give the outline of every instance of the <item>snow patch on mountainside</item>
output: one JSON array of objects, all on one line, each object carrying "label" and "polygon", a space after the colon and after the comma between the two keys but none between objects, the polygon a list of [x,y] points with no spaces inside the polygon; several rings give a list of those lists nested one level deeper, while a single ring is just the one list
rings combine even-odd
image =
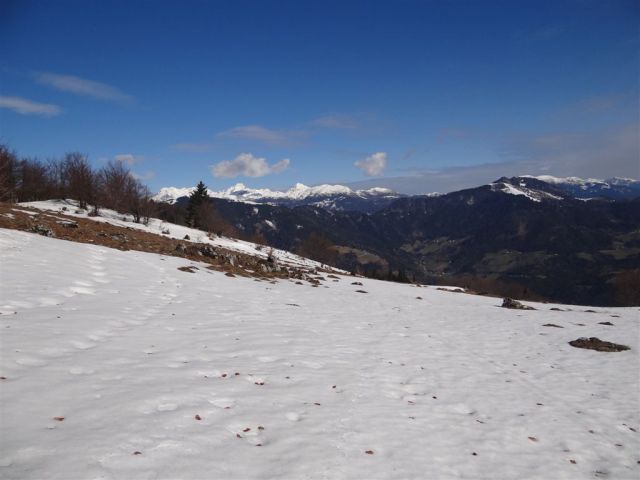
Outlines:
[{"label": "snow patch on mountainside", "polygon": [[550,184],[559,185],[569,185],[578,186],[584,189],[592,187],[610,188],[612,186],[630,186],[640,184],[640,181],[630,178],[625,178],[615,177],[603,180],[599,179],[589,178],[585,179],[577,177],[557,177],[546,175],[535,176],[527,175],[522,175],[521,178],[533,178]]},{"label": "snow patch on mountainside", "polygon": [[509,183],[503,182],[495,182],[491,184],[492,191],[499,191],[507,194],[514,195],[523,196],[534,202],[540,202],[544,199],[553,200],[562,200],[562,197],[557,196],[550,193],[535,189],[527,188],[525,184],[521,184],[517,187]]},{"label": "snow patch on mountainside", "polygon": [[577,177],[556,177],[548,175],[541,175],[537,176],[527,175],[522,175],[521,178],[532,178],[552,184],[570,184],[575,185],[598,184],[603,184],[607,183],[604,180],[594,179],[593,178],[585,179]]}]

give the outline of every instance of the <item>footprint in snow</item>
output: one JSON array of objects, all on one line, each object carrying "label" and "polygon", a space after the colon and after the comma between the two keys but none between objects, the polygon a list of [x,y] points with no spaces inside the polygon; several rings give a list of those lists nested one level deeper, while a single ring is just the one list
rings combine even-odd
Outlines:
[{"label": "footprint in snow", "polygon": [[95,290],[90,288],[79,286],[69,288],[70,293],[72,294],[76,294],[93,295],[95,294]]},{"label": "footprint in snow", "polygon": [[251,375],[248,375],[244,378],[246,378],[246,380],[257,385],[261,386],[265,384],[265,380],[264,378]]},{"label": "footprint in snow", "polygon": [[470,415],[476,412],[474,409],[467,405],[463,403],[454,403],[456,404],[451,404],[447,406],[448,410],[454,413],[465,415]]},{"label": "footprint in snow", "polygon": [[235,423],[227,426],[227,430],[235,435],[236,439],[241,439],[254,446],[261,447],[268,444],[268,439],[266,438],[264,425],[250,425]]},{"label": "footprint in snow", "polygon": [[94,373],[94,370],[93,370],[78,366],[69,369],[69,373],[73,375],[89,375]]},{"label": "footprint in snow", "polygon": [[236,400],[229,398],[213,398],[208,400],[211,404],[219,408],[225,409],[229,409],[233,408],[236,404]]},{"label": "footprint in snow", "polygon": [[258,357],[258,360],[263,363],[269,363],[274,362],[278,360],[278,357],[270,356],[261,356],[263,357]]},{"label": "footprint in snow", "polygon": [[47,365],[47,361],[40,359],[36,357],[21,357],[17,359],[16,358],[15,363],[19,365],[31,367],[38,367]]},{"label": "footprint in snow", "polygon": [[92,342],[86,341],[70,341],[71,345],[77,349],[81,350],[85,350],[93,348],[97,345],[96,344]]},{"label": "footprint in snow", "polygon": [[71,351],[67,349],[51,347],[52,348],[45,348],[40,350],[39,353],[44,356],[50,358],[57,358],[62,357],[66,355]]},{"label": "footprint in snow", "polygon": [[324,365],[321,363],[310,361],[302,361],[301,364],[309,368],[314,369],[319,369],[323,368]]}]

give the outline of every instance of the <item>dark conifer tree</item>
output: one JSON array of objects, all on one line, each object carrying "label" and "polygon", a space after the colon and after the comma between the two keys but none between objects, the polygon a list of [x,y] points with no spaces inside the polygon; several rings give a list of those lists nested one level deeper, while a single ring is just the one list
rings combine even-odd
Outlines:
[{"label": "dark conifer tree", "polygon": [[197,184],[196,188],[189,197],[186,220],[187,224],[193,228],[200,228],[199,209],[209,198],[206,185],[201,181]]}]

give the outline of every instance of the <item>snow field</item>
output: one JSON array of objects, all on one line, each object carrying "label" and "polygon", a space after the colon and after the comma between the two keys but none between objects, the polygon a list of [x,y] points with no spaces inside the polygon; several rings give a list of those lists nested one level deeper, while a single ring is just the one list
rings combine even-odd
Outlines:
[{"label": "snow field", "polygon": [[[9,230],[0,230],[0,401],[0,477],[10,479],[175,479],[265,479],[554,478],[636,478],[640,472],[638,349],[639,345],[638,308],[595,309],[599,313],[588,313],[584,307],[558,306],[573,311],[549,311],[553,305],[536,304],[537,312],[500,309],[501,300],[363,279],[363,286],[351,285],[353,278],[327,279],[318,289],[286,280],[271,283],[248,278],[230,278],[183,259],[75,243]],[[591,336],[632,346],[628,352],[605,353],[573,348],[566,343],[580,336]],[[176,270],[187,264],[201,267],[194,274]],[[565,328],[543,327],[549,322]]]}]

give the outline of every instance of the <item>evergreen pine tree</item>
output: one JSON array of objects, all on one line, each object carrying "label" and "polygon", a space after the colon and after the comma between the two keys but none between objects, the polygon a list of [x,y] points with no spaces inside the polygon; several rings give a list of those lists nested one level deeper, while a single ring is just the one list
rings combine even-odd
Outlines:
[{"label": "evergreen pine tree", "polygon": [[187,209],[186,224],[193,228],[200,228],[199,209],[208,199],[207,187],[201,180],[197,185],[195,190],[192,193],[189,198]]}]

